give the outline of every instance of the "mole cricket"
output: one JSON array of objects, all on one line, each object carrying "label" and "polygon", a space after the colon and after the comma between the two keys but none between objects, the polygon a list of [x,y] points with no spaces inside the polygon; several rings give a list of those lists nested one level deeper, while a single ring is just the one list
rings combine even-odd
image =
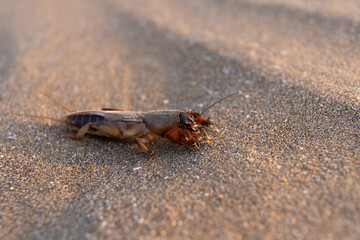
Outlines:
[{"label": "mole cricket", "polygon": [[67,136],[78,140],[84,137],[85,134],[89,134],[135,141],[140,145],[142,149],[146,151],[150,160],[152,160],[152,150],[147,146],[155,141],[157,135],[168,139],[175,143],[183,145],[190,145],[199,148],[199,141],[203,140],[210,142],[210,138],[204,129],[212,124],[209,117],[206,119],[203,114],[215,105],[230,97],[241,93],[240,91],[226,96],[205,108],[201,113],[191,111],[171,110],[155,110],[146,112],[130,111],[125,111],[120,109],[106,108],[99,110],[90,110],[74,111],[46,94],[45,95],[70,113],[59,119],[46,116],[16,114],[14,115],[29,117],[33,118],[48,119],[66,124],[69,129],[76,132],[75,134],[71,133],[66,133]]}]

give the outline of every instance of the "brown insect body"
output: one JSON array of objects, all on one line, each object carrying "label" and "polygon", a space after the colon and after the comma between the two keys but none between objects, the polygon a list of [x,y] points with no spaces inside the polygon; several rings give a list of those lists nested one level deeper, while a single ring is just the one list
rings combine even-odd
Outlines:
[{"label": "brown insect body", "polygon": [[60,103],[54,99],[44,94],[71,113],[60,119],[55,119],[50,117],[27,115],[20,115],[23,116],[54,120],[66,124],[69,129],[78,132],[74,135],[67,132],[68,136],[75,139],[80,139],[86,134],[90,134],[129,140],[136,140],[143,149],[147,152],[150,159],[152,152],[148,145],[154,142],[157,136],[165,137],[173,142],[183,145],[193,145],[198,146],[198,142],[203,139],[209,142],[210,138],[204,129],[212,123],[209,118],[205,120],[203,113],[208,110],[212,106],[237,93],[234,93],[212,104],[201,113],[189,111],[169,110],[160,110],[145,112],[125,111],[118,109],[105,108],[98,111],[74,111]]},{"label": "brown insect body", "polygon": [[163,110],[151,111],[146,113],[138,112],[109,110],[103,111],[83,111],[73,112],[63,117],[60,121],[67,125],[69,129],[78,132],[74,135],[66,134],[72,138],[80,139],[86,134],[90,134],[129,140],[136,140],[140,145],[148,154],[151,159],[151,151],[147,145],[152,143],[155,139],[156,135],[167,138],[173,142],[185,145],[193,145],[199,140],[195,138],[201,133],[199,127],[203,127],[201,123],[198,124],[194,116],[198,116],[198,113],[178,111],[179,110]]}]

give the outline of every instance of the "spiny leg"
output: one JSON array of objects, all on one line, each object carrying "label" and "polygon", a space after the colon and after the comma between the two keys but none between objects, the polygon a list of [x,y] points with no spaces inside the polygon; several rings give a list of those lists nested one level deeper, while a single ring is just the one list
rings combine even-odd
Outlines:
[{"label": "spiny leg", "polygon": [[201,131],[205,134],[205,139],[209,144],[211,139],[211,138],[207,133],[203,127],[200,127]]}]

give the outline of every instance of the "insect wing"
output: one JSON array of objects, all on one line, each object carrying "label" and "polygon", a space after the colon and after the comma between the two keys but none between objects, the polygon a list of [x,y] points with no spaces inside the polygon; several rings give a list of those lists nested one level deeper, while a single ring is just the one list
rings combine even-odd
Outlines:
[{"label": "insect wing", "polygon": [[80,111],[72,113],[69,114],[64,117],[64,121],[68,124],[74,126],[79,127],[79,128],[91,122],[100,122],[105,120],[105,117],[102,111]]},{"label": "insect wing", "polygon": [[130,127],[137,124],[139,125],[144,123],[144,117],[142,113],[135,112],[113,111],[105,111],[104,114],[106,120],[110,122],[116,126],[122,131],[124,132]]}]

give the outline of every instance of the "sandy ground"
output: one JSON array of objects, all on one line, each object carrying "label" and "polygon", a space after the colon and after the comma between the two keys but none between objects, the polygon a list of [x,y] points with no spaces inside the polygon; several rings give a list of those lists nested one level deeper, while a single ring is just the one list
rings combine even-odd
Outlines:
[{"label": "sandy ground", "polygon": [[[360,124],[359,117],[360,95],[360,5],[358,0],[300,1],[277,0],[235,1],[198,0],[172,1],[161,0],[147,1],[75,1],[71,0],[49,1],[2,0],[0,4],[0,196],[0,239],[169,239],[343,239],[358,239],[360,235]],[[174,109],[199,111],[212,101],[235,91],[243,91],[241,95],[213,108],[206,114],[216,123],[208,133],[214,138],[210,144],[202,143],[200,150],[194,150],[159,139],[152,145],[154,161],[149,162],[146,155],[136,143],[88,136],[78,142],[65,136],[66,127],[56,123],[11,116],[5,112],[14,112],[58,117],[66,114],[64,110],[38,93],[44,92],[77,110],[116,107],[131,110]]]}]

